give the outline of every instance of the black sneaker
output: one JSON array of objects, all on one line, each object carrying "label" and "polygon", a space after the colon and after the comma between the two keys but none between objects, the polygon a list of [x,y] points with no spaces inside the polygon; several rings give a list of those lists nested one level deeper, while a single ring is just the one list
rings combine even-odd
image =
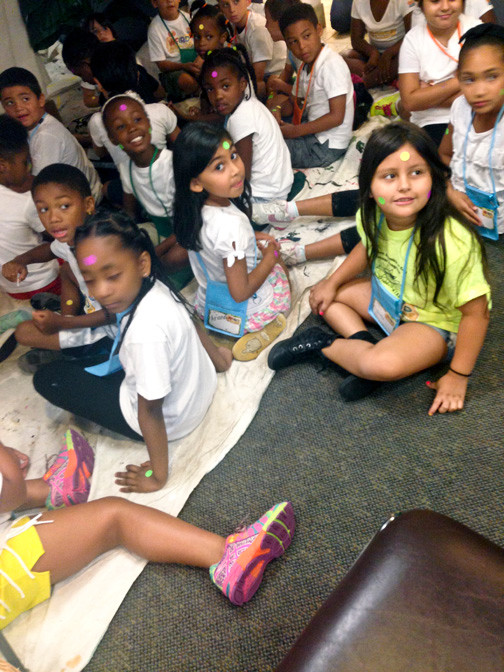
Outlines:
[{"label": "black sneaker", "polygon": [[361,378],[350,373],[339,386],[339,391],[344,401],[355,401],[364,398],[370,394],[382,384],[382,381],[378,381]]},{"label": "black sneaker", "polygon": [[33,374],[42,366],[51,362],[62,358],[62,352],[59,350],[50,350],[35,348],[33,348],[18,358],[17,362],[19,367],[24,373]]},{"label": "black sneaker", "polygon": [[268,357],[268,365],[272,370],[278,370],[304,360],[308,357],[318,353],[324,348],[329,346],[338,337],[333,333],[329,333],[318,327],[311,327],[287,339],[282,341],[275,345],[271,350]]},{"label": "black sneaker", "polygon": [[36,310],[49,310],[53,312],[59,311],[61,307],[60,297],[52,293],[46,292],[39,292],[31,297],[30,302],[32,307]]}]

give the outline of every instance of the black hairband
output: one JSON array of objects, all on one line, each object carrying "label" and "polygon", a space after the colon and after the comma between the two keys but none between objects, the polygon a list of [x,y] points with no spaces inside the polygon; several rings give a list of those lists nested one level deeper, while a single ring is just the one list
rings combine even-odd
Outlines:
[{"label": "black hairband", "polygon": [[484,37],[494,37],[504,42],[504,27],[493,23],[482,23],[466,31],[459,40],[459,44],[463,43]]}]

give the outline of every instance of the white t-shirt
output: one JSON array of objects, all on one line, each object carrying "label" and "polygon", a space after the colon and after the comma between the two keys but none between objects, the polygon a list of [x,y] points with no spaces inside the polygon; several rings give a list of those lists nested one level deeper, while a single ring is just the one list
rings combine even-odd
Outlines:
[{"label": "white t-shirt", "polygon": [[376,48],[380,53],[391,47],[403,38],[405,34],[404,17],[412,11],[412,4],[413,0],[390,0],[383,16],[379,22],[374,18],[370,4],[370,0],[353,0],[351,12],[351,17],[355,19],[361,20],[364,24],[368,33],[370,44]]},{"label": "white t-shirt", "polygon": [[265,199],[270,200],[286,198],[291,188],[293,180],[293,175],[290,154],[277,122],[267,108],[256,98],[243,99],[226,121],[226,128],[235,143],[252,134],[252,145],[253,149],[250,181],[253,199]]},{"label": "white t-shirt", "polygon": [[[150,215],[161,217],[171,216],[175,191],[173,167],[173,156],[171,151],[167,149],[162,149],[152,166],[140,167],[129,161],[123,162],[118,166],[122,185],[124,192],[130,194],[136,194],[141,204]],[[133,185],[130,178],[130,165]]]},{"label": "white t-shirt", "polygon": [[[200,240],[202,248],[199,252],[211,280],[227,283],[222,261],[227,260],[228,266],[232,266],[236,259],[246,258],[247,269],[250,274],[254,267],[256,245],[254,232],[247,216],[232,203],[226,207],[204,206],[202,210],[203,225],[200,234]],[[273,298],[273,289],[267,279],[257,291],[255,295],[249,299],[247,309],[248,316],[265,309],[271,302]],[[189,258],[192,269],[198,283],[198,292],[197,296],[199,305],[203,307],[205,303],[207,280],[194,251],[188,250]]]},{"label": "white t-shirt", "polygon": [[[471,123],[467,144],[466,165],[466,180],[469,185],[487,192],[493,193],[491,178],[489,167],[490,163],[489,158],[493,129],[478,134]],[[453,148],[453,154],[450,164],[452,171],[451,181],[454,188],[465,193],[463,177],[463,161],[465,136],[472,117],[472,110],[463,95],[453,102],[450,112],[450,121],[454,130],[452,138]],[[498,214],[498,223],[499,233],[504,233],[504,122],[502,118],[497,128],[494,147],[492,153],[492,165],[497,197],[499,203]]]},{"label": "white t-shirt", "polygon": [[[347,149],[351,139],[354,114],[353,85],[349,69],[342,57],[327,46],[323,47],[314,65],[314,69],[305,110],[308,116],[308,121],[313,121],[330,112],[329,99],[342,95],[346,95],[346,108],[343,122],[338,126],[316,134],[317,139],[323,144],[327,141],[330,149]],[[301,99],[305,99],[310,77],[310,73],[305,66],[298,72],[299,82],[299,90],[297,95]],[[296,84],[293,88],[293,95],[296,95]]]},{"label": "white t-shirt", "polygon": [[175,62],[181,62],[180,49],[194,48],[194,44],[189,25],[189,17],[185,13],[180,11],[178,17],[173,21],[163,21],[159,14],[155,16],[152,20],[148,30],[148,42],[151,61],[156,62],[168,60]]},{"label": "white t-shirt", "polygon": [[251,63],[266,61],[265,74],[280,74],[283,70],[287,53],[287,48],[284,41],[274,42],[266,27],[266,19],[259,13],[255,11],[249,11],[247,15],[247,24],[237,35],[239,43],[245,46],[249,55]]},{"label": "white t-shirt", "polygon": [[97,300],[90,296],[85,282],[81,273],[74,253],[72,249],[67,243],[54,240],[51,244],[51,250],[55,256],[62,259],[67,262],[77,281],[80,291],[85,298],[84,312],[87,314],[103,309],[101,305]]},{"label": "white t-shirt", "polygon": [[[443,52],[431,38],[427,29],[427,24],[421,25],[411,29],[406,35],[401,46],[399,56],[399,74],[411,73],[418,74],[420,81],[437,83],[447,80],[456,75],[460,49],[459,38],[469,29],[481,23],[480,20],[461,14],[459,18],[460,31],[456,28]],[[427,125],[448,123],[450,112],[449,108],[434,107],[424,110],[411,112],[411,122],[423,127]]]},{"label": "white t-shirt", "polygon": [[15,294],[34,291],[48,285],[57,277],[59,270],[58,263],[54,260],[42,263],[31,264],[27,267],[28,273],[26,278],[17,286],[17,282],[10,282],[1,273],[2,265],[19,255],[27,252],[41,244],[43,240],[40,234],[45,230],[38,216],[30,191],[18,193],[0,184],[0,289],[6,292]]},{"label": "white t-shirt", "polygon": [[[153,103],[144,105],[148,117],[151,123],[152,132],[151,137],[152,144],[161,149],[166,147],[166,137],[173,132],[177,125],[177,120],[176,115],[172,112],[168,106],[162,103]],[[88,129],[94,144],[99,147],[105,147],[116,165],[117,167],[122,162],[129,161],[128,155],[116,145],[113,144],[109,138],[103,122],[101,112],[98,112],[92,115],[88,123]]]},{"label": "white t-shirt", "polygon": [[[120,388],[120,407],[126,421],[134,431],[141,434],[138,418],[138,394],[148,400],[164,399],[162,407],[168,440],[178,439],[188,434],[201,423],[213,398],[217,381],[215,369],[199,338],[185,307],[175,299],[168,288],[158,280],[154,286],[140,302],[120,348],[119,357],[125,372],[125,377]],[[128,317],[121,323],[124,331]]]},{"label": "white t-shirt", "polygon": [[[493,9],[493,5],[487,0],[465,0],[464,9],[464,15],[478,19],[487,12]],[[416,3],[413,7],[412,16],[412,28],[418,25],[426,25],[426,21],[425,16],[420,8]]]},{"label": "white t-shirt", "polygon": [[35,176],[45,167],[54,163],[64,163],[78,168],[87,178],[91,188],[92,195],[98,204],[101,199],[101,182],[97,172],[89,160],[83,148],[62,123],[48,113],[43,118],[36,127],[29,132],[29,141],[30,153],[33,166],[32,172]]}]

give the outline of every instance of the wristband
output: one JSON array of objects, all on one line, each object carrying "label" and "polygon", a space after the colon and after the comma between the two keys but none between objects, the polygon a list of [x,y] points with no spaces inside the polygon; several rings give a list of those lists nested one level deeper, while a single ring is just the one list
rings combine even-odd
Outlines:
[{"label": "wristband", "polygon": [[468,374],[462,373],[453,369],[450,365],[449,368],[449,370],[458,375],[463,377],[467,378],[472,376],[472,372]]}]

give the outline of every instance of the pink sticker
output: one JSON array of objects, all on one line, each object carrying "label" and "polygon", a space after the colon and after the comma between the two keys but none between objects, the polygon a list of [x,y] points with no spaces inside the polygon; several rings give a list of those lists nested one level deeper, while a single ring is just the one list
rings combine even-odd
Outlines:
[{"label": "pink sticker", "polygon": [[430,189],[427,196],[428,200],[429,198],[430,200],[431,194],[432,193]]},{"label": "pink sticker", "polygon": [[218,72],[217,71],[213,71],[211,74],[212,77],[215,78],[218,76]]},{"label": "pink sticker", "polygon": [[88,266],[96,263],[97,259],[96,255],[90,255],[86,257],[83,260],[84,265]]},{"label": "pink sticker", "polygon": [[123,111],[127,110],[127,105],[125,104],[121,104],[119,108],[122,112]]}]

